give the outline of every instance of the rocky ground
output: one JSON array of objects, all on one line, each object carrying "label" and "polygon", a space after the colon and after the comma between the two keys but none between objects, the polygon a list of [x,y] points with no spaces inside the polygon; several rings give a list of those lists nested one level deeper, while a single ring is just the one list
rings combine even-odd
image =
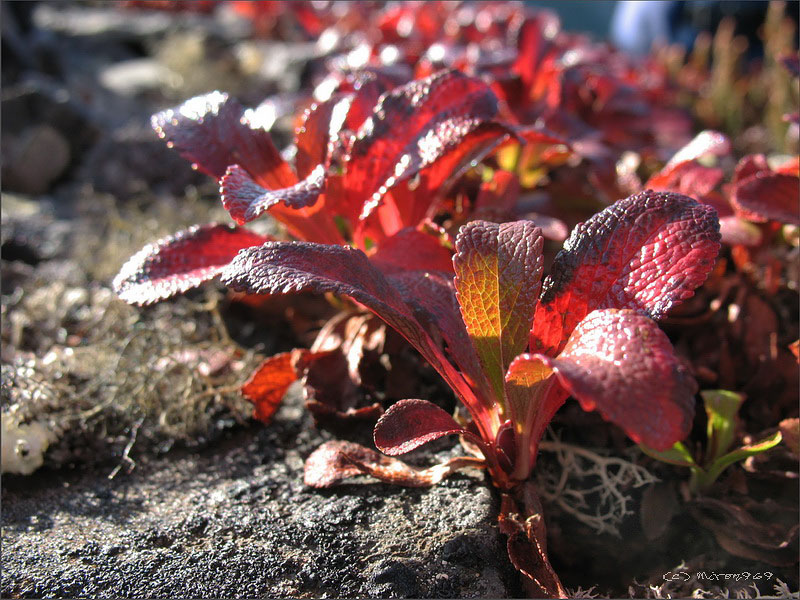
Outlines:
[{"label": "rocky ground", "polygon": [[39,471],[36,475],[6,477],[4,484],[2,597],[431,597],[453,598],[514,596],[520,590],[496,526],[497,503],[480,473],[455,477],[431,490],[399,488],[364,481],[321,493],[302,484],[303,460],[321,440],[304,417],[296,396],[271,427],[238,430],[201,452],[173,451],[160,458],[137,461],[136,468],[109,478],[109,469],[69,471]]}]

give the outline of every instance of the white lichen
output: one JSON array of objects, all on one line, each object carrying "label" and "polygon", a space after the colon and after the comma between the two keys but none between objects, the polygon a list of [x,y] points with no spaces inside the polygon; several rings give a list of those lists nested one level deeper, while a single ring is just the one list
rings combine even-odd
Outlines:
[{"label": "white lichen", "polygon": [[2,414],[2,452],[0,458],[0,465],[2,473],[29,475],[44,464],[44,455],[49,445],[56,440],[56,435],[45,422],[35,421],[24,424],[19,422],[15,415],[13,410]]}]

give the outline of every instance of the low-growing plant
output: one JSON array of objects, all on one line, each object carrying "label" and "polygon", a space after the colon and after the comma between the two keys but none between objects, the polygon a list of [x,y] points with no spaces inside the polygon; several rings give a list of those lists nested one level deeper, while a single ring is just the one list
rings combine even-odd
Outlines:
[{"label": "low-growing plant", "polygon": [[560,595],[564,591],[548,562],[541,508],[529,479],[545,427],[570,394],[587,410],[595,410],[624,429],[634,441],[665,451],[689,433],[693,413],[694,379],[654,321],[694,292],[712,268],[720,243],[715,209],[681,195],[648,191],[618,202],[576,227],[543,283],[542,232],[530,220],[498,224],[475,220],[459,230],[453,262],[455,277],[446,272],[402,270],[387,274],[374,266],[361,251],[349,247],[297,242],[271,242],[241,251],[222,273],[222,281],[234,290],[258,294],[285,294],[304,290],[348,296],[370,310],[405,337],[448,383],[472,419],[461,425],[437,405],[418,399],[400,400],[379,419],[374,432],[376,446],[391,458],[447,435],[459,434],[474,456],[459,457],[422,471],[349,442],[328,442],[308,458],[305,480],[311,486],[326,487],[354,474],[367,473],[385,481],[414,486],[431,485],[465,466],[484,466],[503,495],[501,522],[513,564],[528,577],[536,594]]},{"label": "low-growing plant", "polygon": [[[279,241],[238,226],[200,225],[145,247],[125,265],[113,283],[122,299],[145,305],[219,277],[230,289],[247,294],[283,294],[302,291],[348,296],[403,336],[444,379],[470,416],[459,422],[431,402],[412,398],[397,402],[379,419],[374,432],[376,446],[388,456],[349,442],[328,442],[308,458],[305,480],[311,486],[324,487],[361,472],[401,485],[428,486],[466,466],[485,467],[502,495],[500,522],[513,564],[526,576],[533,593],[560,596],[565,592],[548,562],[542,509],[530,477],[546,425],[569,396],[619,426],[636,442],[664,452],[688,434],[693,414],[694,379],[654,320],[694,293],[712,268],[719,246],[719,226],[715,209],[679,194],[646,191],[617,202],[576,227],[555,260],[549,276],[543,279],[543,231],[531,221],[494,222],[475,220],[462,225],[451,251],[451,239],[434,220],[450,183],[472,163],[509,139],[568,147],[546,131],[520,127],[501,118],[501,106],[488,84],[450,69],[400,86],[390,70],[375,68],[345,75],[331,98],[309,108],[296,135],[294,167],[282,157],[259,122],[259,110],[249,111],[218,91],[153,116],[155,131],[198,167],[219,179],[223,205],[240,226],[268,211],[297,241]],[[261,366],[244,388],[260,419],[268,421],[290,383],[315,360],[324,369],[329,351],[317,347],[274,356]],[[451,433],[459,435],[470,453],[422,471],[393,458]],[[491,185],[503,187],[506,176],[495,174]],[[336,376],[329,375],[324,384],[334,386]]]}]

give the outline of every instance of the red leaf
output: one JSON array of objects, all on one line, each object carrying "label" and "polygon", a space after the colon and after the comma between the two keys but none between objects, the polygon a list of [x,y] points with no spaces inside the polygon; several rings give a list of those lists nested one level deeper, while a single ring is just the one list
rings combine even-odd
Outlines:
[{"label": "red leaf", "polygon": [[530,221],[542,230],[542,234],[544,238],[559,242],[563,242],[568,237],[569,231],[566,224],[560,219],[550,216],[538,213],[531,212],[524,215],[525,219]]},{"label": "red leaf", "polygon": [[344,122],[345,117],[352,101],[351,97],[335,96],[325,102],[314,104],[305,111],[302,123],[295,133],[296,156],[295,161],[298,178],[305,178],[319,165],[327,165],[331,154],[331,147],[338,139],[338,135]]},{"label": "red leaf", "polygon": [[740,183],[745,179],[760,172],[770,172],[771,170],[763,154],[752,154],[744,157],[737,163],[732,181],[735,186]]},{"label": "red leaf", "polygon": [[386,274],[403,271],[431,271],[452,272],[452,254],[450,250],[443,246],[440,239],[432,235],[424,233],[414,229],[407,228],[384,240],[380,244],[371,261]]},{"label": "red leaf", "polygon": [[516,569],[521,572],[528,596],[534,598],[566,598],[568,595],[557,575],[550,564],[547,554],[547,539],[542,506],[530,481],[517,488],[517,493],[523,495],[524,501],[521,508],[509,494],[502,494],[500,512],[498,521],[501,532],[508,535],[507,548],[510,560]]},{"label": "red leaf", "polygon": [[720,244],[719,223],[714,209],[681,195],[648,190],[615,203],[576,227],[555,259],[551,275],[546,278],[541,299],[536,309],[530,342],[530,349],[553,356],[558,353],[577,324],[591,311],[600,308],[627,308],[639,310],[655,319],[662,317],[675,305],[692,296],[696,287],[702,284],[713,266]]},{"label": "red leaf", "polygon": [[347,456],[364,460],[380,460],[381,455],[374,451],[354,443],[343,441],[330,441],[323,444],[312,453],[306,460],[304,471],[304,483],[310,487],[319,488],[325,488],[330,487],[345,479],[363,474],[361,470]]},{"label": "red leaf", "polygon": [[264,360],[241,388],[242,395],[255,405],[254,418],[268,424],[279,407],[283,397],[291,385],[297,380],[298,376],[296,365],[309,351],[297,349],[292,351],[275,355]]},{"label": "red leaf", "polygon": [[517,175],[508,171],[497,170],[492,173],[492,179],[481,184],[475,203],[475,214],[497,214],[504,215],[512,213],[519,199],[520,191],[520,183]]},{"label": "red leaf", "polygon": [[211,223],[204,225],[198,225],[147,245],[127,261],[113,281],[113,287],[122,300],[133,304],[146,305],[188,290],[216,277],[241,249],[260,245],[271,239],[234,226]]},{"label": "red leaf", "polygon": [[720,218],[720,225],[721,241],[726,244],[731,245],[738,245],[752,247],[758,246],[762,240],[762,232],[760,228],[752,223],[737,216],[732,215]]},{"label": "red leaf", "polygon": [[370,405],[357,408],[349,408],[345,410],[337,410],[329,404],[323,403],[313,399],[307,400],[305,406],[314,417],[315,421],[321,424],[327,429],[335,430],[342,429],[349,431],[354,427],[362,427],[362,423],[369,423],[374,424],[377,419],[385,412],[379,403],[374,403]]},{"label": "red leaf", "polygon": [[230,165],[239,164],[262,186],[273,189],[288,188],[297,182],[297,178],[289,165],[281,157],[274,145],[268,132],[251,122],[247,113],[237,101],[226,94],[216,91],[205,95],[194,97],[178,107],[167,109],[152,116],[151,123],[157,134],[197,168],[217,178],[222,177]]},{"label": "red leaf", "polygon": [[374,439],[376,447],[387,455],[395,456],[407,453],[427,443],[447,435],[462,434],[469,435],[464,428],[457,424],[449,414],[439,407],[425,400],[408,399],[398,401],[390,407],[378,421],[374,430]]},{"label": "red leaf", "polygon": [[738,215],[754,222],[776,221],[789,224],[800,225],[800,179],[795,175],[760,171],[739,181],[735,186],[731,201]]},{"label": "red leaf", "polygon": [[668,338],[651,319],[631,310],[606,309],[592,312],[575,329],[563,351],[555,358],[535,356],[555,371],[560,382],[581,404],[584,410],[597,410],[608,420],[620,426],[636,442],[664,451],[689,434],[694,412],[694,396],[698,387],[687,369],[676,356]]},{"label": "red leaf", "polygon": [[430,165],[420,171],[421,182],[418,189],[429,191],[429,195],[424,193],[429,199],[441,197],[459,177],[475,163],[479,162],[500,145],[514,135],[513,131],[504,125],[496,123],[484,123],[479,125],[456,142],[441,156]]},{"label": "red leaf", "polygon": [[723,182],[724,176],[722,169],[703,166],[693,160],[678,163],[671,166],[669,165],[660,172],[652,176],[646,183],[644,187],[657,191],[665,191],[681,193],[701,201]]},{"label": "red leaf", "polygon": [[367,474],[387,483],[409,487],[429,487],[439,482],[454,472],[467,467],[481,468],[485,466],[482,460],[474,457],[456,457],[445,462],[426,469],[416,469],[395,458],[387,457],[358,444],[342,441],[330,441],[325,443],[312,453],[306,461],[304,479],[305,484],[311,487],[321,488],[330,487],[347,478],[363,474]]},{"label": "red leaf", "polygon": [[506,374],[506,394],[510,404],[514,421],[523,425],[523,435],[528,438],[527,446],[528,456],[521,455],[516,474],[518,479],[526,478],[536,459],[539,444],[547,426],[569,395],[555,380],[552,369],[536,355],[520,354],[511,364]]},{"label": "red leaf", "polygon": [[[440,338],[445,342],[447,352],[465,377],[473,385],[464,389],[454,389],[465,404],[472,407],[474,419],[479,420],[494,414],[494,402],[489,392],[488,383],[481,368],[475,351],[463,323],[450,276],[434,272],[426,273],[405,271],[393,273],[388,278],[401,297],[406,298],[409,304],[414,310],[416,317],[436,339]],[[469,400],[476,396],[483,402],[483,406],[479,407]],[[455,385],[461,385],[464,379],[455,381]]]},{"label": "red leaf", "polygon": [[[363,208],[360,214],[360,222],[354,234],[354,240],[360,240],[371,236],[379,238],[384,235],[393,233],[405,227],[418,227],[425,218],[432,218],[436,213],[442,201],[454,182],[475,163],[481,160],[509,137],[511,131],[504,126],[494,123],[487,123],[479,126],[461,139],[459,143],[432,164],[419,170],[412,185],[408,180],[397,182],[376,202],[368,201],[365,206],[363,197],[351,196],[353,206],[359,203]],[[381,225],[376,229],[376,221]]]},{"label": "red leaf", "polygon": [[231,165],[220,181],[220,192],[223,206],[237,223],[244,224],[253,220],[280,202],[289,208],[300,209],[314,205],[321,194],[325,181],[325,171],[323,166],[319,165],[311,171],[307,178],[285,189],[269,190],[265,189],[259,185],[248,175],[246,170],[238,165]]},{"label": "red leaf", "polygon": [[355,406],[360,395],[356,384],[348,371],[347,359],[343,353],[344,348],[340,347],[330,351],[317,353],[312,361],[304,361],[307,366],[304,379],[304,389],[307,408],[312,402],[315,409],[329,414],[338,413],[342,414]]},{"label": "red leaf", "polygon": [[345,190],[360,203],[365,202],[362,217],[368,216],[380,202],[385,192],[399,182],[412,176],[421,169],[433,163],[459,145],[463,139],[483,124],[488,122],[497,114],[497,100],[489,87],[479,79],[471,78],[456,71],[444,71],[422,80],[414,81],[384,94],[372,114],[360,128],[352,146],[343,182]]},{"label": "red leaf", "polygon": [[381,96],[388,91],[407,82],[410,76],[410,72],[405,65],[396,64],[391,66],[375,67],[366,67],[357,71],[348,73],[338,87],[338,92],[351,92],[354,96],[345,121],[345,129],[356,132],[372,113]]},{"label": "red leaf", "polygon": [[455,285],[463,319],[484,371],[493,387],[496,398],[503,398],[504,375],[512,360],[527,347],[534,311],[541,287],[543,238],[540,229],[528,221],[518,221],[501,225],[484,221],[473,221],[461,227],[456,242],[456,252],[453,261],[456,274]]}]

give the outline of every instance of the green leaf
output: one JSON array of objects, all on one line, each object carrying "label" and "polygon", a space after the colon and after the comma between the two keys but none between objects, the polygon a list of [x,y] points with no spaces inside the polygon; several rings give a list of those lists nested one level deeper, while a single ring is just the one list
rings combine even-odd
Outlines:
[{"label": "green leaf", "polygon": [[643,452],[649,456],[665,463],[697,469],[699,468],[690,452],[682,442],[676,442],[671,449],[664,451],[658,451],[649,447],[640,444],[639,447]]},{"label": "green leaf", "polygon": [[731,446],[734,440],[736,420],[736,416],[744,400],[741,394],[725,390],[708,390],[701,392],[703,398],[708,419],[707,431],[708,443],[704,462],[707,468],[718,460]]},{"label": "green leaf", "polygon": [[711,485],[726,468],[732,464],[738,462],[747,458],[767,451],[771,449],[781,442],[782,438],[782,434],[779,430],[772,435],[756,443],[743,446],[718,458],[708,469],[707,475],[703,479],[704,487]]}]

